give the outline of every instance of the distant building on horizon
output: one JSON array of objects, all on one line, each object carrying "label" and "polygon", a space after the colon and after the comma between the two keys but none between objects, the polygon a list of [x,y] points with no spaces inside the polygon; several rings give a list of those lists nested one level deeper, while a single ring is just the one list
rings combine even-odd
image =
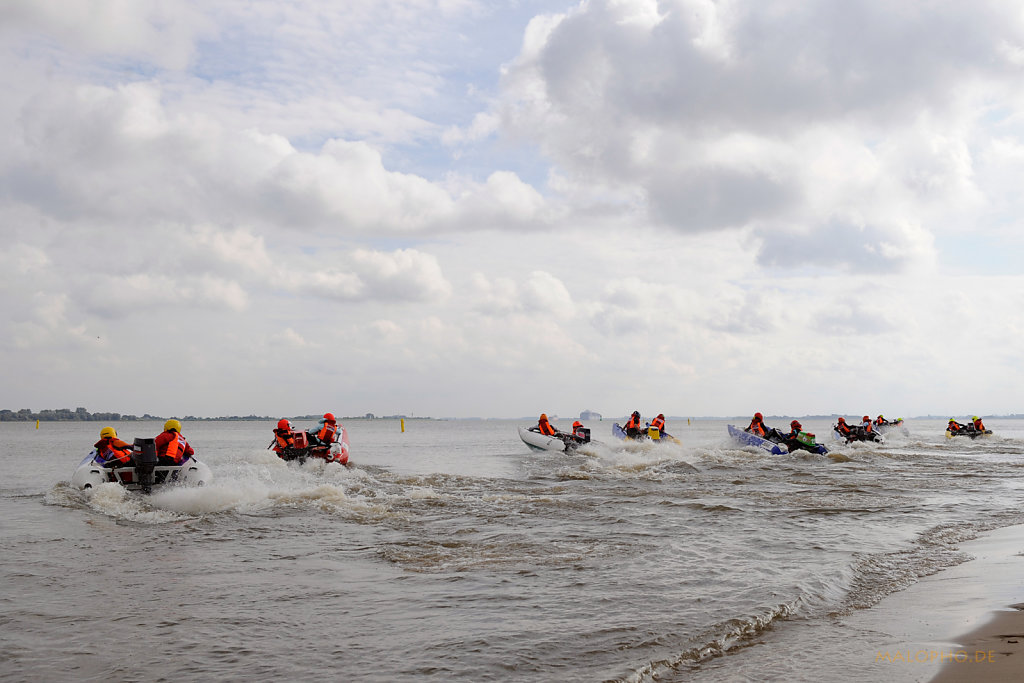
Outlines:
[{"label": "distant building on horizon", "polygon": [[580,420],[601,420],[603,419],[601,414],[591,410],[587,409],[580,413]]}]

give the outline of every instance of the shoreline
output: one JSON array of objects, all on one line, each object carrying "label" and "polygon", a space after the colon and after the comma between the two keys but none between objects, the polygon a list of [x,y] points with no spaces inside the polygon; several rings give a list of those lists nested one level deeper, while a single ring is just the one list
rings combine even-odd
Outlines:
[{"label": "shoreline", "polygon": [[892,595],[865,611],[844,618],[845,625],[868,630],[876,636],[871,655],[875,666],[887,669],[884,678],[935,683],[956,683],[965,682],[998,683],[1024,680],[1024,586],[1020,578],[1024,573],[1024,525],[1013,525],[983,532],[979,537],[959,544],[959,549],[972,555],[972,559],[923,578],[915,584]]}]

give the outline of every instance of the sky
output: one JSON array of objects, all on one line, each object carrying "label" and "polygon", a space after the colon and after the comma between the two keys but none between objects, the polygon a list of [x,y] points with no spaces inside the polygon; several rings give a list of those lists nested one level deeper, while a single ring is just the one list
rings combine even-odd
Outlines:
[{"label": "sky", "polygon": [[398,414],[441,417],[573,416],[587,408],[607,415],[884,414],[894,416],[1019,413],[1024,382],[1024,8],[1010,0],[949,1],[517,0],[218,0],[6,0],[0,6],[0,238],[0,408],[65,408],[153,415]]}]

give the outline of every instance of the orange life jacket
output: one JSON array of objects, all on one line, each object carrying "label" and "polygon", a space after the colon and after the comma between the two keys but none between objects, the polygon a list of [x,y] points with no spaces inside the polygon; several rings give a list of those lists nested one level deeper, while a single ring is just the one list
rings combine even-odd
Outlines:
[{"label": "orange life jacket", "polygon": [[294,437],[292,432],[284,430],[275,430],[276,442],[275,451],[279,452],[284,449],[294,447]]},{"label": "orange life jacket", "polygon": [[981,419],[978,419],[973,421],[974,427],[979,431],[983,431],[986,429],[985,428]]},{"label": "orange life jacket", "polygon": [[764,425],[763,421],[757,421],[755,418],[750,424],[748,428],[749,432],[762,437],[766,436],[767,432]]},{"label": "orange life jacket", "polygon": [[852,431],[848,424],[842,422],[837,424],[836,428],[839,433],[844,436],[849,435]]},{"label": "orange life jacket", "polygon": [[183,462],[187,443],[183,435],[177,432],[171,432],[173,438],[167,442],[165,447],[157,446],[157,455],[172,459],[177,465]]},{"label": "orange life jacket", "polygon": [[635,416],[631,416],[629,420],[626,424],[625,427],[626,430],[633,429],[640,429],[639,418]]},{"label": "orange life jacket", "polygon": [[335,437],[337,433],[337,426],[325,421],[324,424],[316,435],[317,439],[324,443],[329,444],[333,443],[335,441]]},{"label": "orange life jacket", "polygon": [[662,431],[665,424],[665,420],[660,418],[656,418],[651,422],[650,427],[657,429],[660,431]]},{"label": "orange life jacket", "polygon": [[114,447],[113,443],[114,438],[108,437],[102,439],[95,444],[98,454],[102,456],[107,463],[116,460],[122,464],[129,464],[132,450],[126,443],[127,448],[121,447]]},{"label": "orange life jacket", "polygon": [[550,425],[549,421],[545,420],[540,420],[538,424],[538,428],[541,434],[550,436],[554,436],[556,433],[554,428]]}]

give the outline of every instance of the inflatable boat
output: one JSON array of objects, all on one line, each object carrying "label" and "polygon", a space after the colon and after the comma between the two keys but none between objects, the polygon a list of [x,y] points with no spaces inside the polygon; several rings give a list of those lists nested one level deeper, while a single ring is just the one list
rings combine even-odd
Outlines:
[{"label": "inflatable boat", "polygon": [[784,444],[776,443],[754,434],[745,431],[730,424],[727,426],[730,436],[736,441],[742,445],[755,447],[775,455],[783,455],[789,453],[789,448]]},{"label": "inflatable boat", "polygon": [[104,483],[117,483],[129,490],[150,493],[155,490],[174,485],[202,486],[211,481],[213,477],[209,466],[193,457],[188,457],[179,465],[159,465],[153,438],[136,438],[133,445],[132,456],[133,465],[114,467],[102,461],[95,450],[85,457],[76,469],[72,477],[72,485],[83,490],[92,489]]},{"label": "inflatable boat", "polygon": [[347,430],[340,426],[338,439],[328,447],[310,445],[308,434],[302,431],[293,432],[294,446],[277,452],[278,456],[285,461],[297,461],[301,463],[309,459],[321,459],[328,463],[333,462],[343,465],[347,465],[349,460],[350,444]]},{"label": "inflatable boat", "polygon": [[532,449],[540,451],[547,451],[568,452],[574,450],[583,443],[589,443],[589,429],[585,429],[586,438],[581,442],[569,435],[560,433],[553,436],[541,434],[536,427],[529,428],[520,426],[517,430],[522,441]]}]

